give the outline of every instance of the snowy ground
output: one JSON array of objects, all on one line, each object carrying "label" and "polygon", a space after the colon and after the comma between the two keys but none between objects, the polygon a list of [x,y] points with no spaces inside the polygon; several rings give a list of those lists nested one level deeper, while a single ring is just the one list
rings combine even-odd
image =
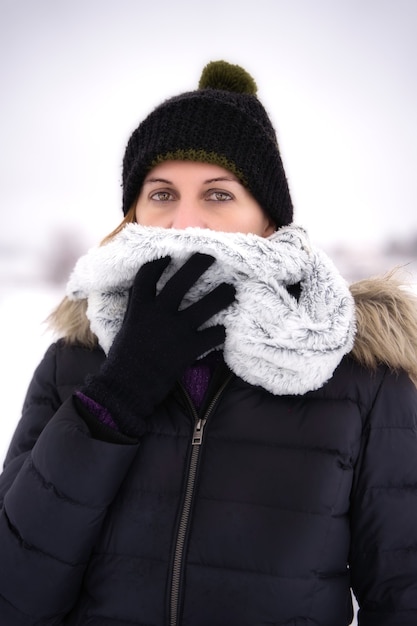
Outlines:
[{"label": "snowy ground", "polygon": [[43,322],[62,297],[63,289],[55,289],[42,285],[29,287],[9,288],[0,290],[0,344],[1,348],[0,371],[2,406],[0,421],[0,465],[2,465],[9,442],[19,418],[24,397],[34,369],[41,359],[52,338]]}]

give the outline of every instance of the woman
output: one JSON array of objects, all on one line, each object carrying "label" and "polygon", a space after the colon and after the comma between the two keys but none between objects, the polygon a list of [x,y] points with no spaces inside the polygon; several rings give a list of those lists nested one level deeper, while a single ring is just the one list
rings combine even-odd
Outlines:
[{"label": "woman", "polygon": [[352,621],[351,587],[358,601],[360,626],[412,626],[417,622],[417,419],[416,365],[417,331],[415,301],[391,279],[367,281],[348,288],[328,258],[310,245],[305,231],[293,225],[291,199],[272,124],[256,95],[254,80],[240,67],[217,61],[206,66],[198,90],[166,100],[141,123],[128,142],[123,165],[123,223],[104,242],[79,260],[68,282],[67,296],[51,318],[63,337],[51,346],[34,374],[1,479],[2,508],[0,527],[0,622],[7,625],[224,626],[298,625],[345,626]]}]

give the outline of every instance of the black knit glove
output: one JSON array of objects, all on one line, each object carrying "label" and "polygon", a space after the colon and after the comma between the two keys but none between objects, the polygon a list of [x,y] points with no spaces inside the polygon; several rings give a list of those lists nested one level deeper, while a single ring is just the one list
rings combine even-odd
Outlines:
[{"label": "black knit glove", "polygon": [[198,301],[179,311],[180,303],[190,288],[215,260],[212,256],[196,253],[172,276],[160,292],[156,295],[156,284],[171,260],[169,256],[148,263],[140,268],[133,283],[123,324],[110,349],[106,360],[98,373],[87,381],[81,392],[109,411],[112,418],[122,432],[133,437],[139,437],[146,429],[145,418],[152,414],[155,407],[164,399],[185,370],[200,356],[223,343],[225,338],[225,328],[220,325],[198,330],[203,324],[234,301],[235,291],[233,286],[225,283],[221,284]]}]

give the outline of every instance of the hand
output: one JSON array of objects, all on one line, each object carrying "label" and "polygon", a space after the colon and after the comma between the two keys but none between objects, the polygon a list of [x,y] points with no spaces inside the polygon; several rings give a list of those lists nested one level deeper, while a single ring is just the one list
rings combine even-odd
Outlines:
[{"label": "hand", "polygon": [[131,436],[140,436],[146,428],[144,419],[152,414],[156,405],[163,401],[174,385],[188,367],[200,356],[223,343],[225,338],[225,328],[220,325],[200,329],[202,325],[233,302],[235,297],[235,288],[231,285],[222,283],[198,301],[184,309],[178,310],[185,295],[192,286],[211,265],[215,258],[195,252],[169,280],[160,292],[156,295],[156,285],[171,259],[167,257],[150,262],[141,267],[136,276],[131,290],[127,309],[122,327],[115,339],[105,362],[97,375],[91,377],[80,391],[107,409],[122,432]]}]

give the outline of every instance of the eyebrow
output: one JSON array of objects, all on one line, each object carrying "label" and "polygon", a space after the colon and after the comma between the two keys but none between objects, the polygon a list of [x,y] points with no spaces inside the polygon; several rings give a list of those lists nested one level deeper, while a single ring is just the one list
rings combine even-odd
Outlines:
[{"label": "eyebrow", "polygon": [[[203,181],[203,184],[210,184],[214,182],[223,182],[221,181],[230,182],[234,182],[240,184],[242,183],[235,177],[233,176],[231,177],[217,177]],[[175,185],[172,181],[162,178],[146,178],[143,184],[162,183],[171,185]]]},{"label": "eyebrow", "polygon": [[162,178],[149,178],[145,179],[143,184],[156,183],[163,183],[172,185],[173,184],[172,181],[167,180]]},{"label": "eyebrow", "polygon": [[220,182],[224,181],[229,182],[235,182],[239,184],[241,184],[239,180],[236,177],[232,176],[230,177],[218,177],[206,180],[205,182],[204,180],[204,184],[210,184],[214,182]]}]

